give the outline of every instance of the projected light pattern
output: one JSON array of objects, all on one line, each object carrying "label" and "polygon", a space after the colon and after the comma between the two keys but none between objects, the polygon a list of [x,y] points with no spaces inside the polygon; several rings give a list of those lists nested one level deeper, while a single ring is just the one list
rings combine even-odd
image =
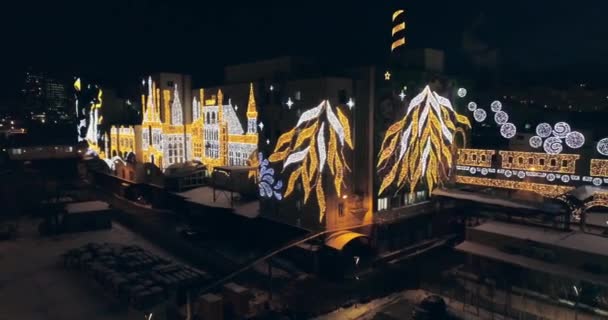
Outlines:
[{"label": "projected light pattern", "polygon": [[380,196],[388,187],[394,185],[397,192],[407,185],[412,193],[421,181],[426,182],[426,187],[430,192],[436,185],[444,183],[453,162],[452,150],[454,134],[463,127],[470,128],[470,123],[467,117],[458,114],[453,108],[449,100],[431,91],[427,85],[423,91],[412,99],[403,118],[389,127],[385,134],[381,147],[377,167],[382,182],[378,192]]},{"label": "projected light pattern", "polygon": [[507,113],[503,111],[498,111],[500,112],[495,113],[494,118],[495,122],[500,125],[507,123],[509,119],[509,117]]},{"label": "projected light pattern", "polygon": [[473,115],[475,120],[478,122],[482,122],[486,119],[487,115],[486,111],[483,109],[478,108],[478,109],[475,110]]},{"label": "projected light pattern", "polygon": [[542,146],[543,145],[543,141],[541,137],[539,136],[533,136],[529,139],[529,143],[532,148],[538,148]]},{"label": "projected light pattern", "polygon": [[282,171],[291,171],[285,191],[283,195],[285,199],[292,194],[296,183],[300,180],[304,193],[304,204],[308,201],[312,192],[315,191],[319,212],[319,222],[323,219],[326,212],[326,202],[325,197],[326,191],[323,187],[323,170],[328,169],[333,179],[334,188],[338,197],[342,195],[344,184],[345,173],[350,170],[344,156],[344,150],[347,146],[352,151],[353,145],[348,117],[339,106],[334,110],[326,99],[316,107],[302,113],[295,127],[280,136],[275,146],[273,154],[269,158],[270,162],[283,162]]},{"label": "projected light pattern", "polygon": [[477,108],[477,103],[476,103],[472,101],[468,103],[467,107],[469,111],[475,111]]},{"label": "projected light pattern", "polygon": [[517,131],[517,129],[515,125],[511,123],[504,123],[500,128],[500,132],[503,137],[507,139],[509,139],[515,136]]},{"label": "projected light pattern", "polygon": [[596,146],[596,150],[601,154],[605,156],[608,156],[608,138],[603,138],[598,142]]},{"label": "projected light pattern", "polygon": [[544,138],[545,138],[549,137],[552,133],[553,128],[552,127],[550,124],[546,123],[540,123],[536,128],[536,133],[539,137]]},{"label": "projected light pattern", "polygon": [[274,169],[269,167],[269,163],[268,159],[264,159],[263,155],[260,151],[258,154],[258,161],[260,161],[259,172],[259,179],[258,183],[259,195],[263,198],[269,199],[274,197],[277,200],[281,200],[283,197],[281,191],[283,186],[283,182],[279,180],[275,180],[274,173],[275,175]]},{"label": "projected light pattern", "polygon": [[500,101],[496,100],[491,103],[491,109],[493,112],[497,112],[501,111],[502,107],[502,103]]}]

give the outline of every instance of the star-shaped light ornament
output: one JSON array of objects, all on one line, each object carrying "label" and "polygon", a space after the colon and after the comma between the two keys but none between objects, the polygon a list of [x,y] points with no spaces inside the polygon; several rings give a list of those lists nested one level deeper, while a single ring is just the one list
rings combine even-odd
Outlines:
[{"label": "star-shaped light ornament", "polygon": [[385,80],[390,80],[391,76],[391,73],[387,70],[384,75]]},{"label": "star-shaped light ornament", "polygon": [[355,104],[352,98],[349,98],[348,102],[346,104],[349,108],[349,110],[353,110],[352,109],[355,105]]},{"label": "star-shaped light ornament", "polygon": [[263,130],[264,126],[263,122],[260,122],[258,125],[258,127],[261,129],[259,130]]},{"label": "star-shaped light ornament", "polygon": [[293,105],[294,104],[291,98],[289,97],[287,102],[286,103],[286,104],[288,108],[288,109],[292,109],[291,108]]},{"label": "star-shaped light ornament", "polygon": [[399,95],[399,96],[401,100],[401,101],[405,101],[404,100],[406,96],[405,92],[402,90]]}]

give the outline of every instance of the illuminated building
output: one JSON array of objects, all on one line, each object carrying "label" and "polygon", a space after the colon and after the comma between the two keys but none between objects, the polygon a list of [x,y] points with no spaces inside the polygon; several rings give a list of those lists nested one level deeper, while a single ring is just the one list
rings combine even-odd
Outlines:
[{"label": "illuminated building", "polygon": [[[161,74],[155,77],[164,85],[158,86],[151,76],[143,83],[146,91],[142,96],[142,124],[134,127],[112,126],[110,134],[110,157],[119,156],[125,159],[129,153],[133,153],[138,162],[153,164],[164,170],[173,165],[195,160],[202,162],[210,172],[215,166],[245,166],[252,153],[257,149],[258,142],[257,123],[257,111],[253,83],[249,87],[246,115],[247,119],[247,131],[244,131],[231,99],[225,99],[221,89],[208,96],[204,95],[211,90],[199,89],[192,92],[189,87],[181,89],[180,85],[189,86],[189,77],[172,74]],[[191,106],[182,102],[184,98],[192,96]]]}]

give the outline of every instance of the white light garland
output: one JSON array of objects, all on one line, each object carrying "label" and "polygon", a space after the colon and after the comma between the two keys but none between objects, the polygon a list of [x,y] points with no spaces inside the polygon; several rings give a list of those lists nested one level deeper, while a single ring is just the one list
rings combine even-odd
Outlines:
[{"label": "white light garland", "polygon": [[477,108],[477,103],[476,103],[472,101],[470,102],[469,102],[467,106],[468,110],[473,111],[475,111]]},{"label": "white light garland", "polygon": [[557,137],[548,137],[544,142],[543,147],[545,152],[549,154],[558,154],[562,152],[563,148],[561,139]]},{"label": "white light garland", "polygon": [[460,98],[464,98],[467,94],[467,90],[464,88],[459,88],[457,92],[457,94]]},{"label": "white light garland", "polygon": [[570,181],[570,177],[567,175],[562,175],[561,177],[561,181],[565,183],[568,183]]},{"label": "white light garland", "polygon": [[494,113],[495,112],[501,111],[502,107],[502,103],[500,101],[496,100],[491,103],[491,109]]},{"label": "white light garland", "polygon": [[556,178],[555,174],[551,173],[549,173],[546,177],[547,180],[551,182],[555,180]]},{"label": "white light garland", "polygon": [[504,170],[504,175],[508,178],[510,178],[512,175],[513,174],[511,170],[506,170],[505,172]]},{"label": "white light garland", "polygon": [[495,112],[494,119],[496,123],[501,125],[507,123],[509,119],[509,117],[507,113],[503,111],[500,111],[496,113]]},{"label": "white light garland", "polygon": [[583,146],[585,142],[585,138],[583,134],[577,131],[573,131],[573,132],[568,133],[565,138],[565,142],[568,147],[575,149],[579,148]]},{"label": "white light garland", "polygon": [[500,131],[501,135],[505,138],[509,139],[515,136],[517,131],[516,127],[514,124],[510,123],[506,123],[501,126]]},{"label": "white light garland", "polygon": [[529,139],[529,143],[532,148],[538,148],[542,146],[543,142],[542,138],[539,136],[533,136]]},{"label": "white light garland", "polygon": [[524,171],[519,171],[517,175],[518,178],[523,179],[524,179],[526,175]]},{"label": "white light garland", "polygon": [[599,153],[605,156],[608,156],[608,138],[603,138],[597,143],[596,148]]},{"label": "white light garland", "polygon": [[551,125],[547,123],[540,123],[536,128],[536,133],[539,137],[543,138],[547,138],[548,137],[552,134],[552,130],[553,130]]},{"label": "white light garland", "polygon": [[592,181],[592,183],[596,186],[600,186],[602,183],[603,182],[602,179],[598,178],[594,178]]},{"label": "white light garland", "polygon": [[476,109],[474,112],[474,119],[478,122],[483,122],[486,118],[487,115],[485,110],[481,109]]},{"label": "white light garland", "polygon": [[569,125],[565,122],[559,122],[554,125],[553,130],[553,134],[555,137],[562,138],[562,139],[566,137],[569,132],[570,134],[571,129]]}]

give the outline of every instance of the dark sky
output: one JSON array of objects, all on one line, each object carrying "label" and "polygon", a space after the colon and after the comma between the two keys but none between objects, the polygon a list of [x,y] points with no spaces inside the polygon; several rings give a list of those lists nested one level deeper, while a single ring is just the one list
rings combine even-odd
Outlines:
[{"label": "dark sky", "polygon": [[440,48],[455,52],[461,46],[462,32],[481,17],[483,22],[474,32],[490,46],[501,49],[502,58],[510,68],[529,70],[560,69],[581,70],[582,75],[602,69],[608,56],[608,21],[604,18],[608,3],[599,0],[567,1],[534,0],[524,1],[446,1],[442,0],[360,1],[329,0],[321,1],[171,1],[90,1],[75,1],[21,1],[5,6],[0,14],[0,27],[3,42],[2,77],[0,94],[10,92],[20,80],[17,76],[28,66],[55,73],[87,75],[111,84],[135,80],[137,75],[158,71],[178,71],[192,73],[198,82],[217,81],[223,65],[288,54],[317,57],[322,63],[342,65],[379,61],[388,53],[390,38],[390,18],[392,9],[399,7],[406,9],[408,46]]}]

